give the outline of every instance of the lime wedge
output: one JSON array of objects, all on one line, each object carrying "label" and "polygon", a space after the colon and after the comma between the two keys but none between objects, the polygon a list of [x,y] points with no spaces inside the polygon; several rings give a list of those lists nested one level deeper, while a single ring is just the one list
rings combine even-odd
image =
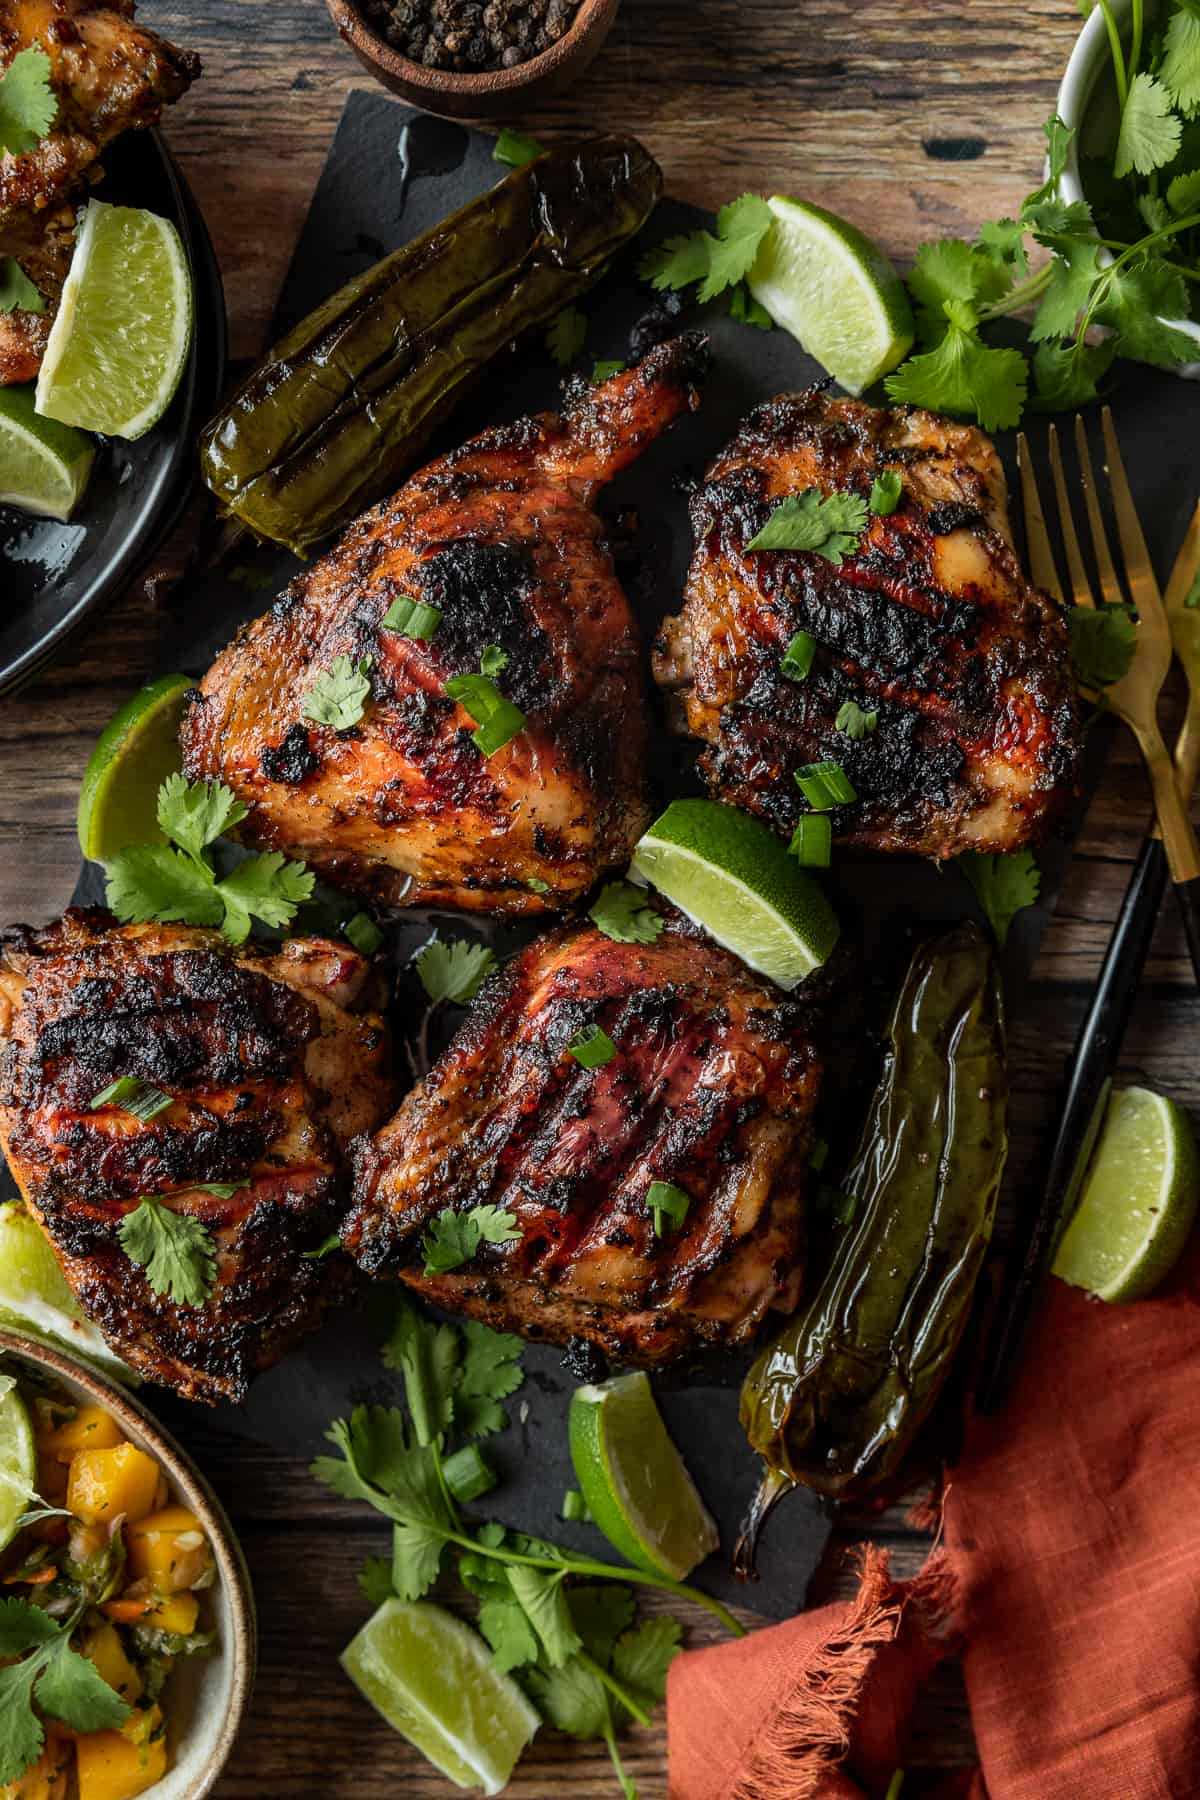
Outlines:
[{"label": "lime wedge", "polygon": [[62,1274],[50,1246],[34,1220],[18,1202],[0,1203],[0,1322],[59,1349],[64,1348],[128,1384],[136,1385],[138,1379],[109,1347],[99,1330],[86,1320]]},{"label": "lime wedge", "polygon": [[1180,1256],[1196,1216],[1200,1166],[1194,1134],[1188,1117],[1174,1102],[1145,1088],[1134,1087],[1112,1092],[1099,1137],[1081,1189],[1079,1203],[1061,1238],[1052,1267],[1058,1277],[1112,1303],[1144,1298],[1161,1282]]},{"label": "lime wedge", "polygon": [[36,1490],[37,1461],[33,1430],[28,1409],[14,1385],[0,1397],[0,1551],[8,1545],[17,1532],[19,1520]]},{"label": "lime wedge", "polygon": [[646,1375],[640,1371],[576,1389],[569,1409],[569,1443],[577,1480],[593,1520],[620,1555],[636,1567],[681,1581],[718,1546],[718,1531],[664,1425]]},{"label": "lime wedge", "polygon": [[899,276],[885,254],[857,228],[831,212],[799,200],[775,195],[767,201],[775,222],[762,244],[748,279],[750,290],[779,326],[787,330],[849,393],[858,394],[900,363],[913,345],[914,325],[910,304]]},{"label": "lime wedge", "polygon": [[0,388],[0,503],[40,516],[67,522],[86,488],[95,453],[92,441],[73,427],[42,418],[35,411],[33,386]]},{"label": "lime wedge", "polygon": [[86,766],[78,802],[76,828],[83,857],[100,862],[107,861],[128,845],[163,841],[157,821],[157,793],[162,782],[182,766],[178,738],[184,696],[196,683],[185,675],[173,674],[161,677],[138,692],[118,710],[99,737]]},{"label": "lime wedge", "polygon": [[386,1720],[428,1758],[439,1771],[461,1788],[481,1788],[488,1796],[500,1793],[541,1722],[538,1714],[514,1680],[494,1669],[488,1644],[469,1625],[428,1601],[406,1603],[394,1598],[384,1602],[348,1645],[340,1660],[349,1678]]},{"label": "lime wedge", "polygon": [[826,960],[840,933],[836,916],[817,881],[803,871],[778,838],[764,825],[734,807],[708,800],[675,800],[637,843],[629,872],[632,879],[652,885],[721,944],[784,989],[791,989]]},{"label": "lime wedge", "polygon": [[190,272],[179,234],[169,221],[143,209],[116,207],[92,199],[85,208],[69,272],[37,382],[36,410],[46,417],[125,439],[141,437],[161,418],[179,385],[191,340],[193,303]]}]

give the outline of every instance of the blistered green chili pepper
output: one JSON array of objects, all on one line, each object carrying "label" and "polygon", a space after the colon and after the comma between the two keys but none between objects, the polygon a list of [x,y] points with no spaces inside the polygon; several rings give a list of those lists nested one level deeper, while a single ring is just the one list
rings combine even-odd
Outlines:
[{"label": "blistered green chili pepper", "polygon": [[201,443],[202,475],[224,509],[256,534],[303,553],[395,487],[426,440],[489,361],[523,332],[547,323],[599,277],[611,255],[633,236],[651,212],[661,190],[661,170],[633,139],[603,138],[553,149],[340,289],[272,348],[205,430]]},{"label": "blistered green chili pepper", "polygon": [[845,1187],[857,1202],[851,1223],[817,1290],[755,1362],[742,1389],[741,1418],[753,1448],[764,1457],[769,1471],[757,1506],[761,1516],[781,1489],[799,1482],[831,1497],[860,1492],[894,1472],[938,1394],[964,1327],[991,1229],[1006,1152],[1006,1081],[1001,993],[992,951],[974,925],[962,925],[925,943],[916,951],[889,1020],[884,1068]]}]

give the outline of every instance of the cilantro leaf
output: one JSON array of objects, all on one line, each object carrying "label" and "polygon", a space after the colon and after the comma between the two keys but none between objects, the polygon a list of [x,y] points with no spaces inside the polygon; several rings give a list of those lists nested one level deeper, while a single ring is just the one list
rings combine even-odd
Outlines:
[{"label": "cilantro leaf", "polygon": [[1131,666],[1136,648],[1136,625],[1127,606],[1106,606],[1096,608],[1076,606],[1068,610],[1068,625],[1071,662],[1077,679],[1085,686],[1104,687],[1121,679]]},{"label": "cilantro leaf", "polygon": [[396,1299],[392,1325],[381,1351],[385,1365],[403,1374],[407,1401],[419,1445],[428,1445],[447,1431],[455,1411],[455,1391],[459,1378],[459,1335],[450,1324],[437,1325],[421,1317],[411,1302],[401,1295]]},{"label": "cilantro leaf", "polygon": [[25,1651],[55,1638],[58,1628],[48,1613],[26,1601],[13,1597],[0,1598],[0,1655],[6,1658],[18,1656]]},{"label": "cilantro leaf", "polygon": [[1092,226],[1091,208],[1085,201],[1064,202],[1056,197],[1049,197],[1033,205],[1028,205],[1022,216],[1026,227],[1040,244],[1052,248],[1088,239]]},{"label": "cilantro leaf", "polygon": [[508,1582],[542,1644],[546,1660],[551,1668],[561,1667],[581,1646],[581,1639],[574,1626],[563,1585],[567,1570],[547,1571],[521,1564],[511,1564],[508,1569]]},{"label": "cilantro leaf", "polygon": [[1098,398],[1098,383],[1111,365],[1116,353],[1118,340],[1111,335],[1093,346],[1079,339],[1070,343],[1044,342],[1039,344],[1034,359],[1034,369],[1037,409],[1048,411],[1069,410],[1081,407]]},{"label": "cilantro leaf", "polygon": [[167,845],[132,846],[119,852],[106,866],[106,903],[121,922],[184,922],[199,926],[218,926],[225,912],[210,869]]},{"label": "cilantro leaf", "polygon": [[188,1306],[203,1306],[210,1297],[216,1284],[217,1254],[214,1238],[201,1220],[189,1214],[174,1212],[157,1199],[146,1197],[122,1220],[118,1235],[126,1255],[145,1270],[149,1284],[156,1293]]},{"label": "cilantro leaf", "polygon": [[527,1679],[539,1709],[552,1726],[570,1736],[583,1740],[603,1737],[611,1728],[611,1719],[605,1689],[598,1675],[576,1656],[560,1668],[531,1669]]},{"label": "cilantro leaf", "polygon": [[1067,161],[1070,145],[1075,134],[1073,127],[1069,127],[1057,114],[1045,122],[1043,128],[1047,143],[1047,174],[1045,182],[1027,197],[1023,209],[1024,214],[1042,201],[1056,195]]},{"label": "cilantro leaf", "polygon": [[36,1699],[43,1710],[66,1723],[73,1731],[86,1732],[119,1727],[129,1716],[131,1708],[101,1676],[92,1661],[70,1648],[68,1631],[64,1630],[59,1635],[47,1658],[45,1670],[36,1686]]},{"label": "cilantro leaf", "polygon": [[163,834],[196,861],[200,861],[204,850],[218,838],[242,821],[247,816],[247,808],[226,785],[218,781],[189,783],[183,773],[170,774],[160,787],[157,800],[157,821]]},{"label": "cilantro leaf", "polygon": [[37,1655],[0,1670],[0,1783],[15,1783],[22,1774],[39,1756],[44,1740],[43,1726],[32,1710],[32,1688],[42,1666],[42,1659]]},{"label": "cilantro leaf", "polygon": [[745,547],[746,551],[785,550],[814,552],[839,567],[845,556],[855,554],[868,521],[868,504],[859,496],[838,491],[824,497],[817,488],[809,488],[780,502],[765,523]]},{"label": "cilantro leaf", "polygon": [[516,168],[523,167],[545,153],[545,147],[532,135],[522,133],[510,127],[506,127],[501,130],[494,144],[492,154],[494,161]]},{"label": "cilantro leaf", "polygon": [[477,1621],[478,1627],[493,1650],[493,1666],[502,1673],[537,1661],[539,1652],[537,1636],[524,1609],[514,1596],[506,1598],[488,1598],[481,1601]]},{"label": "cilantro leaf", "polygon": [[572,1620],[587,1654],[603,1667],[609,1666],[617,1639],[633,1625],[635,1612],[634,1592],[626,1585],[607,1583],[577,1586],[570,1591],[569,1600]]},{"label": "cilantro leaf", "polygon": [[878,516],[889,516],[896,511],[902,495],[904,483],[903,476],[900,471],[888,468],[873,480],[869,501],[870,511]]},{"label": "cilantro leaf", "polygon": [[377,1608],[394,1595],[390,1560],[381,1557],[372,1557],[367,1559],[357,1576],[358,1585],[372,1608]]},{"label": "cilantro leaf", "polygon": [[252,916],[270,927],[281,928],[290,925],[299,906],[311,897],[315,882],[315,875],[302,864],[290,861],[280,852],[274,851],[246,857],[231,873],[218,883],[216,891],[224,906],[223,934],[235,944],[243,943],[248,935]]},{"label": "cilantro leaf", "polygon": [[921,246],[906,282],[918,306],[917,321],[922,341],[933,344],[941,341],[947,330],[947,302],[955,302],[973,307],[1000,298],[1011,285],[1011,270],[999,264],[984,251],[960,239],[941,239]]},{"label": "cilantro leaf", "polygon": [[547,346],[554,361],[561,367],[568,367],[584,348],[587,331],[587,319],[577,307],[567,306],[551,322],[546,335]]},{"label": "cilantro leaf", "polygon": [[717,239],[709,241],[709,264],[697,296],[702,303],[713,299],[718,293],[742,280],[750,271],[762,242],[772,224],[772,216],[766,201],[757,195],[747,194],[721,208],[717,218]]},{"label": "cilantro leaf", "polygon": [[682,1629],[678,1621],[670,1616],[657,1616],[645,1620],[634,1628],[623,1632],[616,1641],[612,1655],[612,1670],[621,1683],[648,1709],[665,1699],[668,1669],[681,1648]]},{"label": "cilantro leaf", "polygon": [[305,694],[301,710],[301,718],[341,731],[348,730],[360,722],[371,691],[369,676],[373,658],[367,654],[356,662],[346,654],[335,656],[329,669],[319,672],[312,686]]},{"label": "cilantro leaf", "polygon": [[1200,167],[1173,177],[1167,189],[1167,203],[1171,213],[1177,217],[1183,217],[1200,210]]},{"label": "cilantro leaf", "polygon": [[835,729],[853,740],[859,740],[876,729],[878,722],[878,710],[865,710],[852,700],[846,700],[840,707],[835,719]]},{"label": "cilantro leaf", "polygon": [[518,1241],[524,1235],[513,1213],[486,1203],[459,1213],[449,1205],[431,1220],[422,1239],[425,1275],[447,1273],[471,1260],[484,1242],[497,1245]]},{"label": "cilantro leaf", "polygon": [[0,80],[0,152],[20,155],[32,150],[49,131],[57,116],[58,102],[51,86],[51,58],[37,44],[16,52]]},{"label": "cilantro leaf", "polygon": [[1158,79],[1143,70],[1135,75],[1130,83],[1122,114],[1114,164],[1114,174],[1119,180],[1134,171],[1146,175],[1172,161],[1180,147],[1182,123],[1172,110],[1170,93]]},{"label": "cilantro leaf", "polygon": [[638,276],[659,291],[676,291],[704,278],[708,272],[710,260],[709,246],[713,241],[709,232],[699,231],[684,235],[675,235],[644,254],[638,265]]},{"label": "cilantro leaf", "polygon": [[975,417],[985,429],[992,430],[1017,425],[1027,393],[1027,363],[1018,350],[987,347],[977,333],[975,314],[951,301],[945,308],[949,328],[935,350],[911,357],[884,381],[887,394],[894,401]]},{"label": "cilantro leaf", "polygon": [[[334,1419],[326,1436],[341,1452],[341,1457],[319,1456],[311,1466],[313,1475],[342,1497],[364,1500],[395,1524],[432,1537],[450,1530],[451,1518],[438,1477],[436,1449],[410,1441],[403,1414],[396,1408],[358,1405],[348,1419]],[[427,1551],[417,1547],[416,1557],[427,1556]]]},{"label": "cilantro leaf", "polygon": [[962,853],[956,859],[957,864],[971,885],[1001,948],[1005,945],[1011,923],[1019,912],[1036,903],[1040,887],[1040,873],[1032,852],[1024,850],[1006,855],[991,855],[973,852]]},{"label": "cilantro leaf", "polygon": [[1191,5],[1180,5],[1172,11],[1166,29],[1163,55],[1159,71],[1160,78],[1181,111],[1192,117],[1200,107],[1200,16]]},{"label": "cilantro leaf", "polygon": [[0,1669],[0,1783],[14,1782],[38,1758],[44,1738],[43,1728],[32,1707],[35,1693],[39,1707],[77,1731],[119,1727],[129,1715],[130,1707],[103,1681],[92,1663],[69,1647],[74,1620],[60,1628],[47,1612],[24,1601],[7,1598],[0,1602],[0,1654],[11,1658],[31,1650],[25,1658]]},{"label": "cilantro leaf", "polygon": [[1189,309],[1184,276],[1160,258],[1146,257],[1123,265],[1114,263],[1105,273],[1105,296],[1094,312],[1094,322],[1113,327],[1120,335],[1119,354],[1168,368],[1195,357],[1195,346],[1191,339],[1165,322],[1172,318],[1186,317]]},{"label": "cilantro leaf", "polygon": [[614,359],[595,359],[590,382],[594,385],[602,383],[623,372],[627,365],[622,361]]},{"label": "cilantro leaf", "polygon": [[464,1345],[459,1385],[454,1398],[454,1421],[457,1428],[472,1437],[484,1436],[506,1428],[509,1420],[499,1402],[517,1391],[525,1379],[520,1360],[524,1341],[512,1334],[498,1332],[476,1321],[466,1320],[461,1328]]},{"label": "cilantro leaf", "polygon": [[1024,246],[1026,224],[1024,220],[1004,219],[985,222],[980,228],[978,247],[994,262],[1011,269],[1022,276],[1028,273],[1028,262]]},{"label": "cilantro leaf", "polygon": [[691,1205],[691,1195],[684,1189],[672,1183],[654,1179],[648,1186],[644,1198],[646,1209],[652,1214],[655,1236],[661,1237],[667,1234],[668,1226],[678,1227],[684,1223]]},{"label": "cilantro leaf", "polygon": [[18,309],[35,313],[45,313],[46,302],[39,290],[25,274],[17,260],[10,256],[0,256],[0,314],[6,314]]},{"label": "cilantro leaf", "polygon": [[624,880],[605,884],[587,916],[605,936],[617,942],[649,944],[657,940],[666,922],[647,902],[646,891]]},{"label": "cilantro leaf", "polygon": [[393,1528],[393,1551],[391,1565],[391,1585],[397,1597],[406,1602],[421,1599],[437,1581],[445,1548],[445,1530],[438,1525],[418,1523],[407,1525],[396,1523]]},{"label": "cilantro leaf", "polygon": [[464,1006],[475,998],[483,982],[495,967],[496,957],[490,947],[463,939],[443,940],[432,938],[415,957],[416,971],[431,1001],[435,1004],[445,1001]]},{"label": "cilantro leaf", "polygon": [[1085,307],[1100,272],[1101,245],[1094,239],[1064,241],[1049,266],[1049,282],[1030,328],[1030,336],[1036,343],[1052,337],[1068,337],[1074,333],[1078,316]]},{"label": "cilantro leaf", "polygon": [[509,654],[498,644],[489,644],[484,647],[480,656],[480,671],[484,676],[492,677],[502,672],[509,664]]}]

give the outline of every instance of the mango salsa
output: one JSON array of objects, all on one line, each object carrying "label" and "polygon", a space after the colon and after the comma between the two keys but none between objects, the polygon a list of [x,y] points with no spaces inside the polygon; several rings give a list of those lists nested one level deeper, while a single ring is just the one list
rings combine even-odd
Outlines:
[{"label": "mango salsa", "polygon": [[93,1664],[103,1680],[130,1704],[140,1698],[143,1688],[141,1676],[127,1655],[120,1634],[113,1623],[106,1622],[97,1626],[85,1635],[80,1646],[81,1651]]},{"label": "mango salsa", "polygon": [[133,1800],[161,1779],[167,1769],[167,1750],[160,1709],[156,1706],[145,1712],[134,1712],[121,1731],[107,1730],[80,1735],[75,1741],[79,1800]]},{"label": "mango salsa", "polygon": [[173,1505],[154,1512],[126,1529],[127,1565],[131,1578],[148,1580],[155,1594],[167,1595],[194,1587],[205,1573],[211,1561],[207,1540],[198,1519],[184,1507]]},{"label": "mango salsa", "polygon": [[108,1524],[122,1514],[128,1522],[135,1522],[148,1514],[154,1505],[160,1470],[156,1461],[131,1443],[124,1442],[112,1448],[80,1450],[71,1460],[66,1507],[87,1524]]},{"label": "mango salsa", "polygon": [[99,1405],[82,1405],[77,1410],[74,1417],[36,1432],[37,1448],[40,1456],[69,1463],[79,1450],[113,1448],[123,1443],[123,1434],[115,1419]]}]

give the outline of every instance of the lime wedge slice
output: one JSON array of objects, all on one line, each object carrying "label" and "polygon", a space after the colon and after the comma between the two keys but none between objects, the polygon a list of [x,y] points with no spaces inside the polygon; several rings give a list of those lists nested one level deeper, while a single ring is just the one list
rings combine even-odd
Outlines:
[{"label": "lime wedge slice", "polygon": [[1112,1303],[1144,1298],[1162,1281],[1179,1257],[1195,1219],[1200,1188],[1200,1160],[1189,1118],[1174,1102],[1145,1088],[1134,1087],[1112,1092],[1098,1141],[1081,1188],[1079,1203],[1060,1240],[1053,1265],[1055,1275]]},{"label": "lime wedge slice", "polygon": [[486,1795],[500,1794],[540,1723],[539,1715],[516,1683],[493,1667],[489,1646],[472,1627],[429,1601],[406,1603],[394,1598],[384,1602],[348,1645],[340,1660],[349,1678],[386,1720],[428,1758],[441,1773],[461,1788],[481,1788]]},{"label": "lime wedge slice", "polygon": [[14,1385],[0,1397],[0,1551],[8,1545],[16,1533],[19,1521],[36,1489],[37,1461],[33,1430],[28,1409]]},{"label": "lime wedge slice", "polygon": [[99,737],[86,766],[78,802],[77,827],[83,857],[104,863],[128,845],[163,841],[157,821],[157,797],[160,784],[181,766],[178,736],[184,696],[196,683],[187,676],[171,673],[146,686],[119,709]]},{"label": "lime wedge slice", "polygon": [[576,1389],[569,1409],[569,1444],[579,1486],[596,1525],[625,1560],[648,1571],[681,1581],[719,1545],[718,1531],[664,1425],[646,1375],[640,1371]]},{"label": "lime wedge slice", "polygon": [[750,290],[779,326],[787,330],[850,394],[859,394],[901,362],[913,344],[914,322],[904,286],[886,255],[856,227],[824,209],[799,200],[775,195],[767,201],[775,222],[762,244],[748,279]]},{"label": "lime wedge slice", "polygon": [[803,871],[778,838],[766,826],[736,808],[713,801],[694,799],[674,801],[638,842],[629,871],[631,879],[652,885],[725,947],[784,989],[791,989],[826,960],[840,933],[837,918],[817,881]]},{"label": "lime wedge slice", "polygon": [[42,1232],[20,1203],[0,1203],[0,1322],[78,1356],[131,1386],[139,1380],[109,1347],[100,1332],[83,1315]]},{"label": "lime wedge slice", "polygon": [[124,439],[138,439],[160,419],[179,385],[191,340],[193,303],[190,272],[179,234],[169,221],[143,209],[116,207],[92,199],[85,208],[70,268],[38,378],[36,397],[37,412],[49,418]]},{"label": "lime wedge slice", "polygon": [[0,503],[34,514],[67,522],[86,488],[95,453],[91,440],[72,427],[39,417],[35,410],[33,387],[0,387]]}]

